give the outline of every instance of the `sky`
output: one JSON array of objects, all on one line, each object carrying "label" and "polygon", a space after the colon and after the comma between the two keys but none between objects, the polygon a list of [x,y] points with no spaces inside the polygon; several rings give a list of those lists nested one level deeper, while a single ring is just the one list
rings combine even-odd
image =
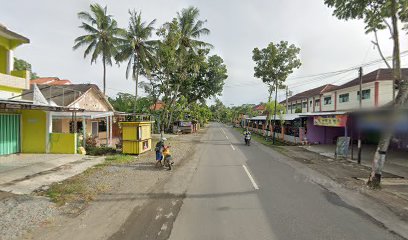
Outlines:
[{"label": "sky", "polygon": [[[271,42],[287,41],[301,48],[300,58],[303,65],[288,77],[287,84],[290,91],[296,93],[328,83],[341,84],[357,77],[357,70],[326,78],[307,77],[313,75],[346,69],[379,59],[378,51],[372,46],[373,35],[365,34],[363,22],[358,20],[344,21],[332,16],[333,9],[328,8],[322,0],[158,0],[106,0],[102,1],[72,0],[35,0],[13,0],[3,4],[0,10],[0,23],[12,30],[29,38],[31,42],[16,49],[15,56],[31,63],[35,72],[42,77],[57,77],[70,80],[74,83],[95,83],[102,89],[102,63],[90,64],[90,58],[83,59],[83,49],[72,51],[75,37],[85,34],[84,30],[77,28],[81,23],[76,14],[81,11],[88,11],[91,3],[99,3],[103,6],[107,5],[109,14],[113,15],[121,27],[128,28],[128,9],[134,9],[141,12],[145,22],[157,19],[156,28],[175,17],[177,12],[186,7],[194,6],[200,9],[200,19],[207,20],[206,25],[212,33],[202,39],[214,45],[212,53],[222,56],[228,69],[228,76],[220,99],[228,106],[236,106],[249,103],[267,102],[268,90],[261,80],[254,77],[254,63],[252,59],[252,51],[255,47],[264,48]],[[125,77],[125,64],[120,66],[114,65],[107,68],[107,94],[113,97],[119,92],[134,93],[135,82]],[[390,56],[392,51],[392,43],[387,32],[383,31],[379,34],[382,47],[386,56]],[[365,74],[385,65],[380,63],[362,69]],[[407,50],[407,38],[401,38],[401,50]],[[281,101],[285,98],[285,91],[279,91],[278,97]],[[406,66],[406,58],[402,58],[402,65]]]}]

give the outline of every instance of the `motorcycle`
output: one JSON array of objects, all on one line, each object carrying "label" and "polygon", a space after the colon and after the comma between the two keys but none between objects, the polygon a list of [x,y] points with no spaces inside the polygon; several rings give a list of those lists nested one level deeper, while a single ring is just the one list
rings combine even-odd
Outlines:
[{"label": "motorcycle", "polygon": [[248,134],[247,135],[246,134],[244,138],[245,140],[245,144],[248,146],[250,146],[251,136],[252,135]]},{"label": "motorcycle", "polygon": [[171,170],[172,168],[173,163],[172,158],[172,157],[169,150],[170,146],[165,146],[163,153],[163,158],[164,166],[168,168],[168,170]]}]

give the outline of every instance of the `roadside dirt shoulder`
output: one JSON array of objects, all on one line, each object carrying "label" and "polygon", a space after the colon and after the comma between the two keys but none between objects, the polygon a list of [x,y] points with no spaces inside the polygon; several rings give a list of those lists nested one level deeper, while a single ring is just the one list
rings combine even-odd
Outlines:
[{"label": "roadside dirt shoulder", "polygon": [[332,159],[296,146],[282,146],[272,148],[298,162],[302,163],[306,166],[327,177],[337,183],[337,188],[343,188],[360,194],[375,202],[380,206],[384,207],[393,213],[400,221],[408,226],[408,180],[400,178],[401,177],[388,173],[383,173],[383,182],[382,189],[378,190],[373,190],[367,187],[366,180],[370,173],[371,169],[368,167],[346,160],[338,160]]},{"label": "roadside dirt shoulder", "polygon": [[125,164],[115,164],[109,165],[90,173],[85,177],[84,182],[90,189],[94,188],[96,192],[95,196],[89,202],[82,198],[78,198],[68,202],[63,206],[57,208],[58,212],[55,217],[36,229],[26,234],[23,239],[107,239],[121,228],[122,224],[126,221],[130,214],[135,211],[141,211],[155,196],[152,192],[159,188],[180,171],[180,169],[193,153],[196,142],[202,135],[184,135],[169,139],[166,143],[172,146],[171,153],[175,161],[174,171],[168,171],[163,168],[158,169],[154,167],[155,161],[154,151],[140,156],[133,161]]}]

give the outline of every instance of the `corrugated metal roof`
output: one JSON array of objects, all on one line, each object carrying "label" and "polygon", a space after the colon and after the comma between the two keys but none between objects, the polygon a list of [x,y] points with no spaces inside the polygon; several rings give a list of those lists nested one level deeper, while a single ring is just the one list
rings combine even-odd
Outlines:
[{"label": "corrugated metal roof", "polygon": [[[283,120],[287,121],[291,121],[296,119],[300,117],[299,114],[283,114]],[[265,121],[267,117],[268,116],[255,116],[257,117],[249,118],[249,120],[260,121]],[[278,114],[276,118],[279,119],[279,118]],[[273,119],[273,116],[270,118]]]}]

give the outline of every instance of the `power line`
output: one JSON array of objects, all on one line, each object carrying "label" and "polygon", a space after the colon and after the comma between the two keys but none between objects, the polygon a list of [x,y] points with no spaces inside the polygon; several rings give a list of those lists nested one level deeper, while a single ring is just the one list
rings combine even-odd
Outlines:
[{"label": "power line", "polygon": [[[336,76],[353,71],[357,70],[361,67],[368,67],[383,62],[382,58],[379,59],[370,61],[359,65],[344,69],[340,70],[315,74],[308,75],[289,78],[288,77],[287,81],[298,79],[309,78],[313,78],[310,80],[297,84],[298,85],[307,85],[313,82],[319,81],[326,78],[330,78]],[[223,87],[237,87],[256,86],[261,83],[259,82],[249,82],[245,83],[237,83],[227,84]],[[408,56],[408,50],[401,52],[401,58],[404,57]],[[385,59],[387,60],[391,60],[393,56],[390,56]]]}]

